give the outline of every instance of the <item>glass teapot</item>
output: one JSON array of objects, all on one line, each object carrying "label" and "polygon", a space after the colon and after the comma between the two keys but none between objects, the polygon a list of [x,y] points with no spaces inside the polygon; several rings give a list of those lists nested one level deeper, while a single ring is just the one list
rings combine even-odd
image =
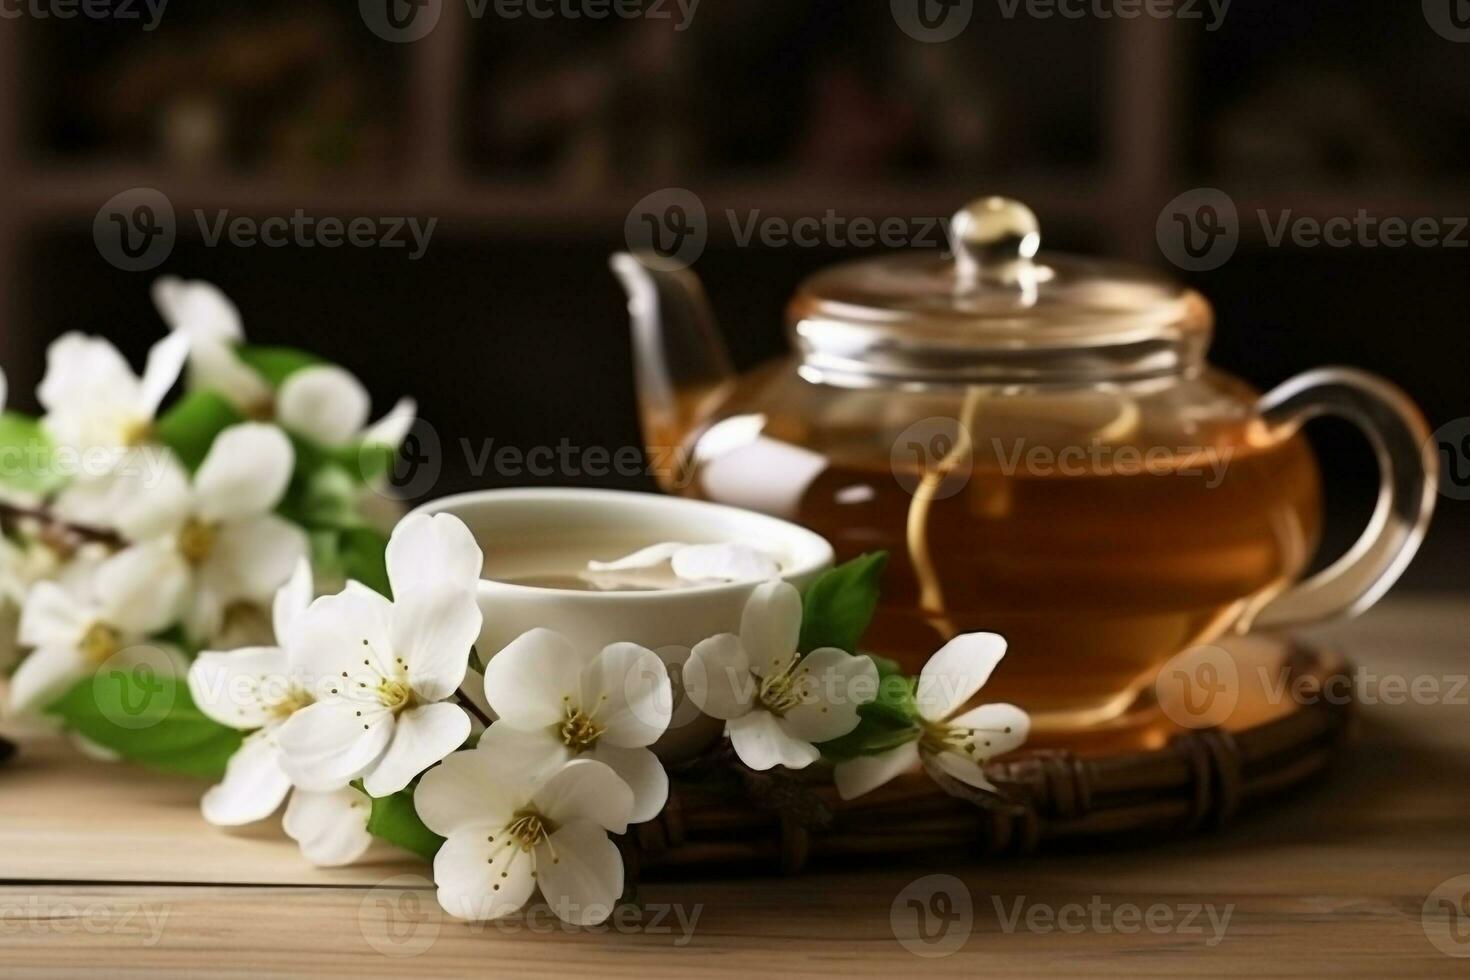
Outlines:
[{"label": "glass teapot", "polygon": [[[832,266],[801,283],[787,310],[794,353],[742,376],[734,374],[697,278],[658,256],[618,254],[611,263],[629,294],[641,420],[651,453],[686,465],[660,468],[664,489],[777,515],[805,525],[830,539],[840,561],[880,548],[890,553],[882,603],[866,644],[914,671],[952,635],[982,629],[1006,635],[1010,651],[985,689],[986,701],[1012,701],[1031,711],[1037,729],[1071,730],[1123,716],[1171,657],[1233,631],[1311,623],[1361,612],[1388,590],[1417,550],[1433,508],[1436,463],[1422,416],[1404,394],[1378,377],[1345,368],[1313,370],[1263,395],[1205,362],[1213,324],[1212,308],[1200,294],[1145,268],[1041,252],[1038,220],[1019,202],[987,197],[957,213],[951,227],[952,255],[916,251]],[[1318,543],[1322,512],[1318,469],[1299,428],[1322,413],[1343,416],[1360,425],[1378,455],[1382,488],[1372,520],[1354,547],[1322,572],[1300,582]]]}]

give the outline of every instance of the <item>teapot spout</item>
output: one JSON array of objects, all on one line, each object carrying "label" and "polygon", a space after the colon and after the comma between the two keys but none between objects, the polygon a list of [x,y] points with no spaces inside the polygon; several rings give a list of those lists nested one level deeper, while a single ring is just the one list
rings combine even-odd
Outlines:
[{"label": "teapot spout", "polygon": [[[626,252],[612,255],[609,264],[627,292],[632,335],[636,387],[643,437],[648,449],[681,453],[686,441],[733,388],[735,375],[702,284],[688,269],[661,269],[659,257],[650,254],[645,261]],[[677,489],[676,474],[660,472],[659,479],[666,490]]]}]

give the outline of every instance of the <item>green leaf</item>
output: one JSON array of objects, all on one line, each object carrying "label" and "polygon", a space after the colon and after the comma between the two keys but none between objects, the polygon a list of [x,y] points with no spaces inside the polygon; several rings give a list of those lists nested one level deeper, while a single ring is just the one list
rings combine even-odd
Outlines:
[{"label": "green leaf", "polygon": [[235,350],[239,358],[264,378],[272,387],[277,387],[290,375],[302,369],[326,363],[314,354],[298,349],[280,346],[242,345]]},{"label": "green leaf", "polygon": [[241,746],[243,734],[209,719],[194,704],[184,681],[152,670],[146,662],[129,669],[106,668],[78,683],[46,710],[62,719],[74,731],[127,759],[158,770],[210,778],[220,778],[231,755]]},{"label": "green leaf", "polygon": [[881,753],[913,740],[920,735],[921,725],[914,694],[915,680],[903,675],[898,664],[886,658],[869,655],[879,670],[879,688],[875,699],[858,707],[859,725],[852,733],[819,745],[825,757],[837,760]]},{"label": "green leaf", "polygon": [[445,840],[427,828],[417,814],[413,801],[414,788],[408,788],[392,795],[373,799],[367,828],[370,834],[431,861]]},{"label": "green leaf", "polygon": [[887,561],[887,552],[873,552],[852,560],[825,573],[808,588],[803,601],[803,620],[799,645],[802,653],[822,647],[833,647],[854,653],[871,620],[879,600],[879,581]]},{"label": "green leaf", "polygon": [[56,472],[53,464],[54,446],[38,421],[16,413],[7,412],[0,416],[0,483],[20,491],[41,495],[49,494],[64,485],[66,478]]},{"label": "green leaf", "polygon": [[388,537],[375,529],[362,527],[342,531],[338,541],[338,552],[342,569],[346,577],[356,580],[391,599],[391,591],[386,568],[386,550]]},{"label": "green leaf", "polygon": [[187,394],[157,421],[155,431],[160,441],[170,448],[190,471],[196,470],[203,461],[220,432],[229,427],[244,421],[243,417],[227,399],[213,391],[199,390]]}]

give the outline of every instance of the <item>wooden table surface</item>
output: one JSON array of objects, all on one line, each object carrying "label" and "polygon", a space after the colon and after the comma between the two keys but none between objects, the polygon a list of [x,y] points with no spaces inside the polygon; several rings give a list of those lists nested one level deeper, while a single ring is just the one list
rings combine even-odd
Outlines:
[{"label": "wooden table surface", "polygon": [[1470,601],[1448,598],[1393,600],[1354,623],[1322,633],[1354,658],[1363,699],[1361,734],[1329,776],[1208,836],[988,862],[957,854],[949,864],[854,868],[798,877],[646,882],[643,915],[600,931],[574,931],[541,913],[498,925],[467,925],[440,915],[423,864],[392,858],[335,872],[311,869],[274,828],[233,835],[210,827],[197,815],[198,783],[85,760],[58,742],[34,743],[0,772],[0,976],[72,976],[94,968],[111,975],[400,975],[655,976],[849,974],[1008,976],[1470,976],[1470,664]]}]

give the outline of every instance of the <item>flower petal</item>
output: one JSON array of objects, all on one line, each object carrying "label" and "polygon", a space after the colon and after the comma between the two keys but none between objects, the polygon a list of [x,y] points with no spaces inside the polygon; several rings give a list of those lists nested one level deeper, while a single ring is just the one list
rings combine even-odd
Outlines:
[{"label": "flower petal", "polygon": [[609,831],[616,833],[625,833],[633,803],[632,789],[607,765],[584,757],[568,762],[535,791],[531,803],[539,812],[558,825],[577,820],[588,820]]},{"label": "flower petal", "polygon": [[633,643],[616,643],[606,647],[583,668],[581,679],[581,705],[586,712],[595,713],[596,722],[603,730],[600,740],[622,747],[642,747],[650,745],[667,729],[672,713],[672,692],[667,669],[661,659],[652,651]]},{"label": "flower petal", "polygon": [[200,570],[208,583],[226,603],[243,600],[262,605],[272,602],[276,591],[287,581],[301,559],[308,555],[309,545],[305,533],[296,525],[276,515],[267,515],[223,524],[217,529],[212,550]]},{"label": "flower petal", "polygon": [[981,765],[974,760],[951,751],[942,751],[937,753],[921,752],[921,758],[926,767],[933,767],[955,779],[975,788],[994,793],[998,791],[985,775]]},{"label": "flower petal", "polygon": [[457,833],[450,836],[435,855],[433,871],[439,904],[449,916],[470,921],[485,921],[510,915],[522,908],[530,897],[536,884],[531,857],[509,841],[487,839],[491,834],[477,830]]},{"label": "flower petal", "polygon": [[340,789],[371,769],[383,754],[394,735],[394,718],[387,710],[373,710],[339,698],[314,703],[294,713],[275,732],[283,754],[283,764],[293,783],[302,788],[324,791]]},{"label": "flower petal", "polygon": [[795,587],[782,581],[764,582],[753,591],[743,610],[740,629],[740,639],[750,663],[751,671],[760,677],[785,668],[796,655],[802,619],[802,599]]},{"label": "flower petal", "polygon": [[205,820],[217,826],[240,826],[264,819],[272,814],[285,798],[291,784],[281,764],[279,750],[268,733],[260,733],[245,739],[241,746],[229,759],[223,781],[206,791],[201,801],[201,809]]},{"label": "flower petal", "polygon": [[335,867],[353,863],[365,854],[374,840],[366,828],[371,811],[371,799],[355,788],[350,786],[343,789],[327,793],[297,789],[292,793],[283,818],[283,830],[297,842],[304,857],[317,867]]},{"label": "flower petal", "polygon": [[109,471],[86,475],[73,482],[58,495],[55,508],[59,516],[83,524],[117,529],[129,540],[141,542],[171,534],[185,522],[192,507],[192,494],[188,476],[171,452],[158,447],[141,447],[123,455]]},{"label": "flower petal", "polygon": [[586,926],[601,923],[610,916],[623,891],[624,871],[621,854],[600,826],[585,820],[574,820],[562,826],[535,849],[537,878],[543,895],[554,913],[564,921]]},{"label": "flower petal", "polygon": [[41,581],[32,587],[23,604],[18,629],[19,640],[23,646],[69,648],[77,646],[96,617],[98,611],[69,590],[53,582]]},{"label": "flower petal", "polygon": [[277,591],[272,600],[272,624],[277,644],[284,647],[297,621],[308,609],[314,597],[314,586],[311,566],[308,558],[304,556],[298,559],[289,579]]},{"label": "flower petal", "polygon": [[579,697],[582,670],[587,658],[560,634],[548,629],[538,628],[523,633],[490,659],[485,672],[485,696],[500,720],[496,723],[527,730],[556,724],[564,719],[565,699]]},{"label": "flower petal", "polygon": [[424,774],[414,793],[414,804],[420,818],[429,829],[442,836],[451,837],[466,829],[489,825],[499,827],[511,821],[514,810],[526,802],[511,791],[512,782],[499,777],[493,754],[483,749],[483,739],[480,748],[455,752]]},{"label": "flower petal", "polygon": [[316,598],[297,621],[286,646],[292,671],[310,680],[314,697],[354,696],[360,684],[375,687],[379,678],[393,675],[389,629],[393,608],[386,598],[364,587],[349,587],[340,593]]},{"label": "flower petal", "polygon": [[78,681],[86,677],[92,667],[74,647],[44,647],[35,650],[20,662],[9,682],[9,712],[17,715],[30,714],[43,710]]},{"label": "flower petal", "polygon": [[276,415],[281,424],[293,432],[328,448],[341,447],[351,441],[366,426],[371,406],[370,395],[358,379],[343,368],[333,365],[319,365],[304,368],[293,373],[281,384],[276,397]]},{"label": "flower petal", "polygon": [[366,775],[362,787],[373,797],[387,796],[404,789],[413,778],[463,745],[470,733],[469,715],[458,705],[440,702],[411,708],[399,714],[389,746],[376,765]]},{"label": "flower petal", "polygon": [[1025,711],[1011,704],[988,704],[976,708],[950,720],[949,725],[952,729],[969,729],[973,735],[974,757],[982,761],[986,761],[1019,748],[1029,736],[1030,717]]},{"label": "flower petal", "polygon": [[379,420],[371,425],[363,434],[361,440],[363,445],[385,446],[396,451],[401,447],[417,419],[418,405],[412,398],[402,398]]},{"label": "flower petal", "polygon": [[387,548],[386,561],[393,597],[399,601],[411,591],[445,584],[462,589],[476,589],[483,566],[483,554],[472,533],[459,518],[449,514],[416,514],[406,518],[393,529]]},{"label": "flower petal", "polygon": [[749,546],[726,542],[691,546],[681,550],[672,557],[672,570],[679,579],[698,582],[707,581],[760,581],[780,575],[780,565],[768,555]]},{"label": "flower petal", "polygon": [[163,276],[155,280],[150,293],[157,310],[171,330],[184,332],[197,341],[210,341],[218,344],[244,341],[240,314],[235,304],[214,284],[203,280],[186,280],[173,276]]},{"label": "flower petal", "polygon": [[278,719],[273,708],[292,692],[285,651],[274,647],[249,647],[226,652],[205,651],[200,654],[188,669],[188,686],[195,705],[209,718],[223,725],[242,730],[261,728]]},{"label": "flower petal", "polygon": [[259,373],[240,358],[233,345],[199,340],[195,338],[192,344],[186,377],[190,390],[206,390],[218,393],[244,414],[253,415],[263,410],[269,410],[273,403],[273,394],[269,385]]},{"label": "flower petal", "polygon": [[781,727],[796,738],[813,743],[825,742],[851,732],[859,724],[858,707],[877,696],[878,672],[871,659],[865,656],[854,656],[836,648],[821,648],[807,655],[798,666],[796,675],[805,686],[813,700],[790,709],[780,720]]},{"label": "flower petal", "polygon": [[80,412],[89,415],[93,410],[124,411],[136,407],[139,382],[130,365],[114,345],[106,339],[69,331],[51,343],[47,348],[45,373],[36,390],[37,400],[48,413],[65,414]]},{"label": "flower petal", "polygon": [[103,562],[97,569],[94,586],[104,620],[131,637],[144,637],[161,631],[178,620],[190,581],[187,569],[177,553],[166,541],[154,541],[129,547]]},{"label": "flower petal", "polygon": [[749,711],[755,695],[757,685],[740,639],[732,634],[723,634],[702,641],[694,647],[683,669],[683,680],[687,697],[707,716],[725,720],[739,717]]},{"label": "flower petal", "polygon": [[268,513],[280,502],[290,480],[296,456],[289,440],[279,428],[270,424],[247,422],[229,427],[218,434],[195,476],[194,487],[199,516],[208,521],[238,520]]},{"label": "flower petal", "polygon": [[634,570],[653,568],[670,561],[676,553],[689,546],[679,542],[666,542],[648,546],[623,557],[607,562],[591,560],[587,561],[587,570],[595,572]]},{"label": "flower petal", "polygon": [[757,709],[728,722],[728,729],[733,748],[743,763],[752,769],[763,771],[778,765],[791,769],[801,769],[816,761],[820,755],[819,751],[809,743],[795,738],[782,729],[775,717],[767,711]]},{"label": "flower petal", "polygon": [[916,701],[919,714],[927,721],[936,722],[946,718],[971,698],[985,683],[1006,652],[1006,640],[995,633],[978,632],[958,636],[948,642],[928,660],[921,672],[916,691]]},{"label": "flower petal", "polygon": [[479,739],[477,750],[494,757],[496,778],[512,785],[538,786],[573,758],[573,754],[560,738],[555,728],[543,727],[532,730],[524,730],[497,723],[490,726]]},{"label": "flower petal", "polygon": [[161,403],[180,376],[190,348],[190,337],[184,333],[176,332],[154,344],[149,351],[139,389],[138,411],[148,419],[152,419]]},{"label": "flower petal", "polygon": [[834,781],[840,797],[844,800],[854,799],[880,787],[900,775],[915,768],[920,764],[917,739],[881,753],[847,759],[837,763],[833,772]]},{"label": "flower petal", "polygon": [[464,682],[472,646],[480,634],[482,618],[473,590],[443,587],[412,591],[396,599],[390,624],[390,643],[396,655],[406,660],[410,684],[418,695],[425,700],[436,701],[449,697]]},{"label": "flower petal", "polygon": [[629,823],[642,823],[655,818],[667,802],[669,782],[665,769],[653,752],[646,748],[625,748],[600,741],[587,756],[608,766],[628,785],[633,795],[632,808],[628,819]]}]

